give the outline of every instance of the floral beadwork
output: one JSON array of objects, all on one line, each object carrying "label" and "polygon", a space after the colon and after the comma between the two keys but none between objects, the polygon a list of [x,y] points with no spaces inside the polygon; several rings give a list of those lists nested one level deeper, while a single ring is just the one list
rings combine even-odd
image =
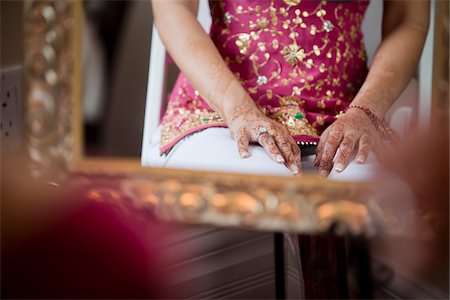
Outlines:
[{"label": "floral beadwork", "polygon": [[290,44],[284,47],[283,51],[282,49],[282,54],[284,55],[286,62],[293,66],[297,64],[298,61],[302,61],[306,57],[304,49],[301,49],[295,42],[294,44]]},{"label": "floral beadwork", "polygon": [[[227,65],[246,90],[260,110],[269,117],[285,125],[297,142],[306,142],[317,141],[322,131],[345,111],[363,83],[367,72],[365,48],[362,39],[361,26],[369,0],[341,1],[269,0],[224,0],[210,2],[211,14],[213,19],[210,36]],[[169,99],[167,109],[162,120],[161,153],[169,151],[177,142],[187,135],[205,128],[217,126],[226,127],[226,122],[221,118],[219,113],[211,109],[181,72]]]}]

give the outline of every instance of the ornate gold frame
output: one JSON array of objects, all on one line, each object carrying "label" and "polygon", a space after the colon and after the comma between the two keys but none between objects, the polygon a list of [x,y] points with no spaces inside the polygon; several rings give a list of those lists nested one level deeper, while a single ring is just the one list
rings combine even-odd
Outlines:
[{"label": "ornate gold frame", "polygon": [[[268,231],[287,231],[307,233],[327,231],[332,225],[337,231],[368,234],[373,233],[382,226],[394,229],[401,221],[378,200],[371,184],[340,183],[309,176],[298,178],[287,178],[148,168],[141,167],[137,160],[110,159],[87,159],[82,156],[81,103],[81,43],[82,9],[80,0],[68,1],[25,1],[24,17],[25,23],[25,75],[27,91],[25,99],[26,107],[26,146],[31,169],[34,176],[57,184],[70,177],[70,185],[92,185],[86,192],[92,199],[101,198],[117,199],[121,197],[130,198],[135,207],[143,210],[150,209],[165,219],[222,226],[235,226]],[[102,188],[102,182],[115,182],[114,187]]]}]

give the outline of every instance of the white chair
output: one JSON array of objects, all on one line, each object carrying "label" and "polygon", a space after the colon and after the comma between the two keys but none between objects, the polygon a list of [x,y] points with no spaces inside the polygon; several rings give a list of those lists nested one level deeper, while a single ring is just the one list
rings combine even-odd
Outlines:
[{"label": "white chair", "polygon": [[[164,93],[166,85],[165,81],[168,61],[165,47],[161,40],[155,25],[153,23],[151,47],[150,50],[149,71],[147,92],[144,122],[144,130],[142,142],[141,164],[148,160],[148,149],[152,137],[159,125],[164,101],[166,96]],[[209,32],[211,24],[211,19],[208,0],[200,0],[197,17],[202,26],[206,32]]]},{"label": "white chair", "polygon": [[[387,118],[391,126],[401,135],[405,135],[409,128],[414,117],[414,111],[417,111],[418,124],[422,128],[427,128],[430,122],[431,108],[431,97],[434,25],[435,3],[436,0],[432,0],[431,18],[429,31],[418,69],[419,82],[414,78],[387,114]],[[141,164],[148,161],[149,147],[152,137],[159,125],[165,96],[164,91],[166,90],[165,80],[168,60],[165,47],[160,38],[155,26],[153,25],[150,54],[148,84],[145,112],[144,125],[144,130],[142,142]],[[368,9],[363,27],[363,31],[367,33],[365,36],[370,36],[370,39],[366,40],[367,51],[369,55],[369,64],[381,38],[381,33],[373,30],[373,28],[380,28],[382,6],[381,2],[376,1],[372,1]],[[208,32],[211,24],[211,18],[209,10],[209,5],[207,0],[199,0],[198,20],[202,25],[206,32]]]}]

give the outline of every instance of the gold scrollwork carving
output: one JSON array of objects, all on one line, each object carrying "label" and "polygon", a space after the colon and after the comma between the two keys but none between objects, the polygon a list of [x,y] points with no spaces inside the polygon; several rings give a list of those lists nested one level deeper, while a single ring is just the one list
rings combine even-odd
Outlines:
[{"label": "gold scrollwork carving", "polygon": [[119,180],[119,188],[127,198],[132,199],[133,206],[146,210],[151,210],[163,219],[176,221],[251,228],[266,231],[273,231],[313,233],[324,232],[333,227],[340,233],[347,233],[371,235],[375,233],[375,222],[379,217],[380,209],[376,203],[371,185],[328,184],[314,180],[304,182],[290,185],[278,185],[267,180],[264,184],[248,181],[243,184],[230,177],[224,177],[220,184],[212,179],[204,178],[198,183],[194,180],[189,181],[177,180],[163,176],[153,176],[151,184],[145,177],[131,176]]},{"label": "gold scrollwork carving", "polygon": [[76,31],[74,27],[74,19],[77,13],[77,1],[26,1],[24,7],[24,19],[25,23],[24,42],[25,53],[24,72],[27,91],[25,101],[25,115],[26,143],[31,165],[32,174],[36,177],[45,177],[49,176],[55,179],[61,171],[67,170],[68,163],[73,159],[74,150],[74,132],[72,106],[77,95],[74,82],[76,75],[75,69],[80,66],[75,66],[75,49],[81,45],[75,44]]}]

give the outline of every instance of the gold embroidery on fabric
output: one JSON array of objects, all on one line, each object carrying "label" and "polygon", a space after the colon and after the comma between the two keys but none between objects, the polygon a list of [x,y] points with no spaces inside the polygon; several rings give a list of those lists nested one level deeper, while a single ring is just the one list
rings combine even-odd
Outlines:
[{"label": "gold embroidery on fabric", "polygon": [[274,112],[269,117],[286,126],[290,133],[290,134],[294,136],[299,135],[306,135],[311,136],[318,137],[317,131],[311,124],[310,125],[303,112],[299,111],[298,106],[285,106]]},{"label": "gold embroidery on fabric", "polygon": [[300,4],[301,0],[284,0],[284,4],[285,3],[290,6],[294,6],[298,4]]},{"label": "gold embroidery on fabric", "polygon": [[250,42],[250,35],[246,33],[242,33],[238,35],[238,40],[235,42],[239,49],[239,52],[244,55],[247,54]]},{"label": "gold embroidery on fabric", "polygon": [[[278,99],[281,110],[271,116],[286,125],[293,135],[317,135],[316,126],[325,124],[324,117],[319,115],[313,123],[309,124],[305,117],[298,119],[302,102],[301,97],[305,95],[320,98],[316,103],[317,109],[322,112],[329,108],[327,103],[334,97],[339,97],[333,105],[342,105],[342,99],[351,99],[357,91],[359,82],[350,82],[354,79],[347,73],[356,58],[366,61],[366,53],[361,40],[358,48],[353,46],[357,39],[362,37],[359,30],[364,14],[358,11],[350,11],[347,6],[340,4],[331,9],[327,9],[328,1],[318,1],[316,5],[296,7],[302,0],[283,0],[284,6],[274,0],[268,2],[257,2],[255,6],[249,5],[244,7],[235,3],[222,1],[216,6],[222,10],[222,17],[213,21],[218,26],[222,26],[216,39],[219,50],[237,46],[238,53],[232,51],[223,57],[228,66],[250,63],[251,68],[244,73],[233,71],[235,75],[247,89],[249,94],[260,98],[255,100],[258,104],[263,99]],[[169,106],[167,113],[175,119],[163,124],[161,145],[169,144],[178,137],[195,128],[206,126],[225,126],[224,122],[217,113],[206,110],[195,111],[196,104],[191,102],[186,108],[176,108],[180,101],[175,99],[173,106]],[[277,89],[288,85],[291,91],[291,96],[281,97],[276,94]],[[310,37],[311,44],[303,43],[298,37],[301,30]],[[262,35],[270,34],[272,39],[268,43],[261,40]],[[287,72],[281,73],[286,62],[293,68]],[[187,97],[186,92],[180,89],[176,97]],[[236,34],[229,36],[231,28],[241,28]],[[255,17],[251,20],[241,17],[252,13]],[[263,72],[268,65],[272,70]],[[270,110],[261,109],[270,115]],[[230,6],[224,11],[226,4]],[[315,74],[316,78],[307,74]],[[189,105],[194,109],[189,111]],[[276,83],[270,82],[277,79]],[[179,110],[175,114],[174,109]]]}]

